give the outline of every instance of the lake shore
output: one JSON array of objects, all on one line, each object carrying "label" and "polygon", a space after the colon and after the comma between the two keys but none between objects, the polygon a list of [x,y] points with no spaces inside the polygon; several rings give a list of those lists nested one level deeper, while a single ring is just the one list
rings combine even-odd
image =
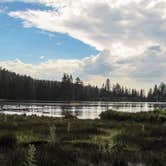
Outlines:
[{"label": "lake shore", "polygon": [[[113,115],[113,111],[105,112],[105,118],[103,114],[101,120],[79,120],[72,116],[68,116],[65,118],[54,118],[44,117],[28,116],[6,115],[0,114],[0,162],[2,166],[11,166],[15,165],[20,166],[26,161],[27,163],[29,152],[34,150],[33,162],[39,166],[63,166],[67,165],[71,166],[75,165],[78,166],[90,165],[105,166],[109,165],[114,166],[132,165],[133,166],[140,164],[147,166],[155,166],[157,165],[164,166],[166,161],[165,153],[166,151],[166,119],[165,121],[166,115],[164,111],[157,110],[152,113],[147,113],[146,115],[143,113],[131,113],[130,116],[126,113],[114,113],[117,115],[111,118],[107,115]],[[140,118],[141,115],[141,120],[132,119],[134,116]],[[150,120],[146,117],[150,117],[153,119]]]},{"label": "lake shore", "polygon": [[25,115],[30,116],[34,115],[38,116],[57,117],[63,117],[63,113],[67,111],[71,113],[72,115],[77,116],[78,119],[97,119],[101,113],[111,109],[120,112],[131,112],[129,113],[136,112],[148,112],[158,108],[162,109],[166,109],[166,102],[160,103],[162,102],[106,102],[102,101],[98,102],[83,101],[77,102],[70,102],[60,101],[62,102],[44,103],[31,103],[24,102],[26,103],[20,102],[1,102],[0,105],[0,113],[2,113],[12,115],[16,114],[19,115]]}]

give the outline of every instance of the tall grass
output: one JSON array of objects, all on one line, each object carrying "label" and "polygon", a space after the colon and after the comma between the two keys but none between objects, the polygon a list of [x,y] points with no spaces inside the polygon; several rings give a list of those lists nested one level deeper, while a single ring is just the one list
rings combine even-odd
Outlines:
[{"label": "tall grass", "polygon": [[[16,116],[0,115],[0,166],[22,166],[23,162],[30,165],[35,164],[38,166],[92,166],[137,166],[141,164],[144,166],[165,166],[166,160],[166,125],[165,121],[160,119],[161,116],[165,118],[165,111],[155,110],[154,112],[144,113],[125,113],[110,111],[101,114],[101,119],[97,120],[83,120],[64,118],[56,119],[58,118],[38,117],[34,116],[30,117],[22,116]],[[17,123],[17,125],[13,124]]]}]

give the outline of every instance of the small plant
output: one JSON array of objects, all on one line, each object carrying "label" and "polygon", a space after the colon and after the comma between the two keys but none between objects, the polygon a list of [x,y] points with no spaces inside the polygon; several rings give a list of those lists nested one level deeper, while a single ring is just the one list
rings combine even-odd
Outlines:
[{"label": "small plant", "polygon": [[8,119],[7,120],[7,116],[4,115],[3,118],[3,122],[6,123]]},{"label": "small plant", "polygon": [[56,141],[56,128],[57,127],[54,126],[50,127],[50,141],[51,143],[55,143]]},{"label": "small plant", "polygon": [[37,162],[35,158],[36,150],[35,146],[30,144],[28,148],[28,152],[26,158],[26,162],[25,160],[24,166],[37,166]]},{"label": "small plant", "polygon": [[67,132],[70,133],[71,129],[71,123],[69,121],[67,124]]},{"label": "small plant", "polygon": [[73,115],[72,114],[72,113],[68,111],[64,111],[63,114],[64,114],[64,118],[67,119],[77,119],[77,117]]}]

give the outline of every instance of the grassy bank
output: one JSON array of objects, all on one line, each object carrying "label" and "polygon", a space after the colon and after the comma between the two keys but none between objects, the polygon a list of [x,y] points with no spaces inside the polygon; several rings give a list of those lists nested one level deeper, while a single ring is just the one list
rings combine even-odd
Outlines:
[{"label": "grassy bank", "polygon": [[3,166],[49,166],[125,166],[136,166],[140,164],[147,166],[164,166],[166,162],[166,129],[165,112],[159,110],[149,113],[137,113],[135,114],[121,113],[113,111],[109,111],[101,114],[101,120],[79,120],[69,116],[66,118],[61,119],[43,117],[39,117],[31,116],[33,117],[20,116],[0,115],[0,165]]},{"label": "grassy bank", "polygon": [[104,112],[103,111],[100,115],[101,119],[109,120],[126,121],[143,122],[158,123],[162,123],[166,121],[166,111],[164,110],[156,109],[156,110],[149,112],[140,112],[134,113],[120,112],[111,110]]}]

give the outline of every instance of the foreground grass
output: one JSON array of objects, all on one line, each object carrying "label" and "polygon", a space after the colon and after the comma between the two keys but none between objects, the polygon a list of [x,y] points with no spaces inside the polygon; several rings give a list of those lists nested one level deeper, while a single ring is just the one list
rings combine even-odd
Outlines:
[{"label": "foreground grass", "polygon": [[140,164],[142,166],[165,166],[166,158],[166,116],[165,112],[158,110],[150,113],[140,113],[132,114],[109,111],[101,114],[101,120],[79,120],[72,117],[68,119],[42,117],[30,116],[32,117],[20,116],[0,115],[0,166],[29,166],[33,165],[42,166],[108,166],[136,166]]}]

